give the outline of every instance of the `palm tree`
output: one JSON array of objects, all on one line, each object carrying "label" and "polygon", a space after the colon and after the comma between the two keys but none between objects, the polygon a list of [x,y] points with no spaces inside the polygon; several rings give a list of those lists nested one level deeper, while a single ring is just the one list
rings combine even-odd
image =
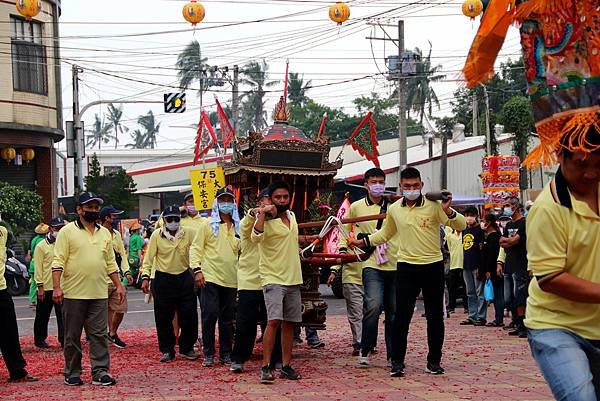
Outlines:
[{"label": "palm tree", "polygon": [[107,117],[111,124],[114,130],[115,149],[117,149],[118,141],[119,143],[118,134],[120,133],[122,134],[128,131],[128,128],[121,124],[121,120],[123,116],[123,107],[122,105],[115,107],[112,103],[108,105],[108,115]]},{"label": "palm tree", "polygon": [[145,148],[145,137],[143,133],[138,129],[135,130],[129,133],[133,139],[133,143],[126,144],[125,146],[126,148],[141,149]]},{"label": "palm tree", "polygon": [[176,64],[178,81],[181,87],[187,90],[196,80],[199,84],[199,90],[198,95],[200,98],[200,104],[202,107],[202,95],[212,86],[216,85],[216,79],[214,76],[214,72],[210,72],[210,67],[207,63],[208,58],[202,58],[200,44],[196,39],[189,43],[179,55]]},{"label": "palm tree", "polygon": [[431,56],[432,48],[430,42],[430,49],[427,57],[422,57],[422,52],[418,47],[414,50],[420,57],[421,61],[417,65],[416,75],[406,80],[406,103],[408,111],[413,110],[419,117],[419,122],[422,127],[423,118],[427,109],[427,116],[431,116],[434,103],[440,109],[439,99],[431,85],[433,82],[437,82],[445,78],[446,76],[438,73],[442,68],[441,64],[434,66],[431,65]]},{"label": "palm tree", "polygon": [[105,125],[98,115],[99,114],[95,114],[95,121],[93,125],[93,129],[86,131],[92,134],[87,136],[86,147],[94,148],[97,144],[99,149],[101,149],[101,143],[108,144],[113,137],[110,133],[113,127],[111,123]]},{"label": "palm tree", "polygon": [[244,66],[241,72],[243,77],[240,83],[250,86],[251,90],[246,94],[247,98],[245,102],[248,107],[242,107],[243,110],[250,108],[254,111],[252,116],[245,116],[250,122],[250,126],[257,132],[263,129],[267,124],[267,115],[264,109],[265,103],[265,88],[271,87],[279,83],[279,80],[267,81],[267,76],[268,64],[263,59],[261,63],[254,61],[249,63]]},{"label": "palm tree", "polygon": [[298,73],[289,73],[288,92],[288,97],[291,104],[301,105],[309,98],[305,95],[312,85],[312,80],[308,80],[305,84],[303,78],[303,74],[301,78]]},{"label": "palm tree", "polygon": [[160,123],[156,124],[155,116],[150,109],[146,115],[142,115],[138,117],[137,123],[144,128],[145,131],[143,135],[144,137],[144,148],[149,148],[154,149],[156,145],[157,139],[157,135],[160,129]]}]

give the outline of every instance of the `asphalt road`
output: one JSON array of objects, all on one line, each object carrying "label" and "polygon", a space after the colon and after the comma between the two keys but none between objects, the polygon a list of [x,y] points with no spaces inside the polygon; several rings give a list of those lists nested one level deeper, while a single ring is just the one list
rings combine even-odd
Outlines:
[{"label": "asphalt road", "polygon": [[[123,329],[132,329],[154,327],[153,303],[147,304],[144,301],[144,295],[140,290],[128,288],[128,312],[120,328]],[[29,299],[25,296],[13,298],[14,301],[20,336],[29,336],[33,335],[33,327],[35,316],[35,307],[29,306]],[[320,290],[328,306],[327,315],[342,315],[346,314],[345,303],[343,299],[337,299],[326,285],[321,285]],[[56,335],[57,331],[55,314],[53,312],[49,324],[49,335]]]}]

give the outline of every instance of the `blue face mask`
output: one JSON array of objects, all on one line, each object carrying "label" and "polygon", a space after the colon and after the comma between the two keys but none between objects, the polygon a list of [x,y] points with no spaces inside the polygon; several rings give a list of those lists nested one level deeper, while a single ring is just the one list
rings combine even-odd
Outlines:
[{"label": "blue face mask", "polygon": [[514,213],[512,207],[504,207],[503,212],[504,215],[510,217],[512,217]]},{"label": "blue face mask", "polygon": [[218,206],[219,212],[230,215],[234,214],[233,213],[234,207],[235,207],[234,203],[219,203]]}]

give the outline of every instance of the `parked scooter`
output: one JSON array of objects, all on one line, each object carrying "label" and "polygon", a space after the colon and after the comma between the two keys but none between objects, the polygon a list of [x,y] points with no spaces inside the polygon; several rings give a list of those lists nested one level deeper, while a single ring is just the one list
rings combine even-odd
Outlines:
[{"label": "parked scooter", "polygon": [[5,271],[4,276],[6,280],[7,288],[7,292],[12,296],[19,296],[28,293],[29,287],[29,275],[26,263],[18,258],[16,256],[13,250],[7,248],[7,259],[5,265]]}]

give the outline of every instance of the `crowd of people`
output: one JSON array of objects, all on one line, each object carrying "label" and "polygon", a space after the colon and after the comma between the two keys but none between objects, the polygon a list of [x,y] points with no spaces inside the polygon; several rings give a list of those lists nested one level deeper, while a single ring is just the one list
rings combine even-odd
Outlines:
[{"label": "crowd of people", "polygon": [[[117,333],[127,309],[125,284],[140,282],[142,291],[152,296],[160,363],[172,362],[178,355],[191,361],[201,358],[194,345],[200,341],[204,368],[223,363],[234,373],[242,373],[254,350],[258,325],[262,326],[262,367],[259,373],[261,383],[274,383],[276,369],[282,378],[297,380],[301,377],[291,364],[297,326],[302,320],[300,286],[302,279],[298,226],[294,213],[289,208],[292,194],[287,183],[277,180],[259,194],[256,206],[240,216],[234,193],[228,187],[217,191],[209,219],[201,217],[193,205],[193,194],[186,195],[182,206],[166,207],[145,248],[138,223],[130,227],[129,250],[124,249],[122,236],[113,226],[121,211],[103,204],[101,197],[87,192],[79,197],[76,220],[69,223],[58,217],[48,222],[48,232],[37,244],[33,254],[37,299],[34,338],[35,346],[47,349],[48,321],[53,308],[57,315],[58,337],[64,353],[64,383],[70,386],[81,385],[81,338],[84,331],[89,347],[93,385],[112,385],[117,382],[110,374],[109,342],[121,348],[126,346]],[[408,335],[418,296],[422,296],[427,324],[428,354],[424,363],[426,372],[437,375],[446,373],[442,366],[445,320],[454,314],[461,299],[466,318],[460,324],[511,329],[507,334],[529,339],[533,353],[549,383],[556,371],[547,352],[549,335],[583,349],[585,358],[597,358],[597,340],[578,337],[572,326],[593,334],[590,317],[598,313],[593,261],[597,261],[597,248],[590,247],[597,239],[598,198],[591,212],[560,186],[575,182],[579,174],[598,185],[598,164],[578,172],[572,157],[563,160],[558,176],[535,204],[522,205],[518,198],[507,198],[500,213],[486,213],[481,220],[479,209],[470,206],[460,213],[452,208],[452,194],[444,189],[439,200],[425,195],[419,170],[409,167],[400,173],[401,198],[393,203],[385,196],[385,172],[375,167],[364,173],[366,196],[350,204],[349,218],[385,214],[381,219],[346,224],[350,236],[341,240],[340,253],[362,252],[359,261],[332,267],[329,284],[341,273],[351,335],[347,341],[359,367],[368,368],[376,347],[380,315],[384,313],[384,336],[391,377],[404,377]],[[0,281],[0,307],[7,318],[0,344],[12,381],[36,381],[26,370],[19,344],[14,305]],[[581,258],[586,253],[592,257],[576,262],[585,265],[579,279],[565,269],[565,258]],[[566,241],[585,239],[585,233],[593,233],[592,240],[574,245],[580,255],[563,255]],[[307,340],[314,347],[324,346],[314,331],[306,330]],[[528,234],[552,226],[553,232],[528,241]],[[581,227],[572,228],[564,214],[575,213]],[[556,200],[570,204],[574,211],[554,210]],[[585,314],[571,306],[572,301],[590,306]],[[535,231],[525,225],[529,215],[546,221],[534,220]],[[5,246],[6,230],[0,226],[0,245]],[[494,303],[493,320],[488,321],[488,305]],[[505,326],[505,311],[510,312],[511,322]],[[556,317],[556,310],[562,311],[563,323]],[[215,336],[217,326],[219,339],[217,355]],[[552,235],[564,230],[560,241]],[[590,298],[582,298],[581,287]]]}]

